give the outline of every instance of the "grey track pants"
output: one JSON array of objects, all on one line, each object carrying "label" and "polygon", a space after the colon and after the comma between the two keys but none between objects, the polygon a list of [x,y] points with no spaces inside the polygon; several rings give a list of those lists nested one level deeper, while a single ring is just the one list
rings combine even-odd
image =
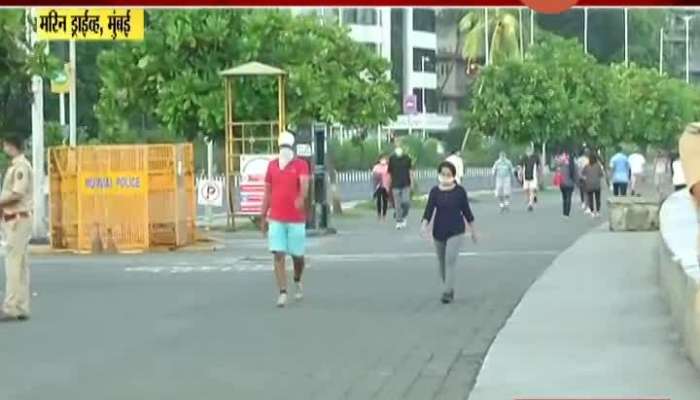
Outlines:
[{"label": "grey track pants", "polygon": [[460,251],[464,242],[464,234],[451,237],[446,241],[442,241],[434,240],[436,250],[438,259],[438,269],[439,275],[443,284],[443,288],[444,292],[453,291],[454,287],[456,267],[457,262]]},{"label": "grey track pants", "polygon": [[410,186],[405,188],[394,188],[392,191],[395,208],[395,216],[397,222],[404,222],[408,216],[411,204],[411,190]]}]

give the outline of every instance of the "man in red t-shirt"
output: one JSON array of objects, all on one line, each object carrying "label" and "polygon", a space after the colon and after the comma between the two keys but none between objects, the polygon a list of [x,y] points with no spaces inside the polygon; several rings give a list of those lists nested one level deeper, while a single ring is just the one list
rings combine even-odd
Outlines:
[{"label": "man in red t-shirt", "polygon": [[309,168],[306,161],[295,157],[293,148],[295,140],[294,136],[288,132],[283,132],[279,138],[279,157],[269,163],[266,175],[265,193],[261,216],[261,228],[263,233],[267,233],[269,248],[274,256],[274,263],[275,275],[280,294],[277,304],[280,308],[287,304],[287,280],[285,266],[285,260],[287,253],[292,257],[294,268],[295,298],[300,301],[303,297],[301,279],[305,263],[304,258],[306,234],[305,230],[306,220],[305,206],[309,185]]}]

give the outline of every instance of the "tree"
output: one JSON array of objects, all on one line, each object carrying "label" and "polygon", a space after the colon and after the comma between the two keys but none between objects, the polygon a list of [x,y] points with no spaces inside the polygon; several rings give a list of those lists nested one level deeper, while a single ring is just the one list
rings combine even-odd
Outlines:
[{"label": "tree", "polygon": [[[349,38],[347,30],[334,24],[323,24],[314,17],[292,17],[288,11],[254,10],[221,12],[208,10],[174,11],[149,11],[149,34],[141,44],[124,44],[102,55],[98,61],[103,81],[97,113],[104,134],[123,138],[125,132],[134,131],[135,122],[146,113],[145,118],[163,127],[172,135],[189,138],[201,133],[210,136],[221,136],[224,125],[224,95],[219,71],[235,65],[254,60],[280,67],[289,72],[288,102],[290,123],[297,125],[314,121],[343,124],[354,127],[376,126],[387,122],[397,114],[398,108],[394,95],[397,90],[388,75],[389,63]],[[237,85],[236,114],[238,120],[271,119],[276,111],[275,81],[269,79],[246,79]]]},{"label": "tree", "polygon": [[534,47],[523,62],[509,62],[488,67],[480,78],[484,88],[474,99],[474,109],[464,117],[481,133],[510,143],[547,142],[557,147],[571,147],[584,144],[603,148],[624,142],[645,145],[651,144],[668,148],[686,124],[700,117],[700,92],[695,88],[675,79],[660,75],[654,69],[617,65],[609,67],[600,64],[591,56],[584,54],[576,40],[548,37]]},{"label": "tree", "polygon": [[523,62],[509,62],[487,68],[479,79],[483,90],[473,98],[474,108],[465,117],[478,131],[510,143],[547,142],[553,143],[564,142],[575,137],[579,139],[594,136],[600,123],[600,104],[594,100],[604,82],[599,77],[600,67],[593,58],[584,54],[576,41],[552,37],[533,47]]},{"label": "tree", "polygon": [[31,108],[32,98],[30,77],[35,74],[46,77],[57,68],[57,61],[45,54],[46,43],[38,41],[32,49],[27,41],[25,27],[25,13],[21,10],[0,10],[0,131],[15,131],[28,135],[31,130]]}]

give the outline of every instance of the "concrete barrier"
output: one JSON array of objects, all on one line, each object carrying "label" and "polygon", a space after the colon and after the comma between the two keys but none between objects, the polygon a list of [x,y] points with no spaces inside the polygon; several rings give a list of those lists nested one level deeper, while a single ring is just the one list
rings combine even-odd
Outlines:
[{"label": "concrete barrier", "polygon": [[698,229],[697,212],[689,193],[685,191],[679,191],[668,197],[661,208],[660,213],[660,230],[658,252],[658,272],[659,284],[664,297],[669,306],[673,322],[681,336],[685,352],[695,366],[700,370],[700,266],[698,262]]},{"label": "concrete barrier", "polygon": [[609,220],[609,226],[612,231],[652,231],[659,229],[659,201],[656,199],[641,197],[612,197],[608,200]]}]

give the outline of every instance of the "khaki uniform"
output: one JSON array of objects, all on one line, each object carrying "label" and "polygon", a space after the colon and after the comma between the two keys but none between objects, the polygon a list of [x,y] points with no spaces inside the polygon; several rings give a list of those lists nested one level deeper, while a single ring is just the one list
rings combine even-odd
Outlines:
[{"label": "khaki uniform", "polygon": [[32,167],[23,154],[13,158],[11,165],[6,172],[0,194],[0,199],[4,199],[13,193],[20,195],[20,200],[2,209],[2,228],[7,243],[5,261],[6,284],[5,297],[3,305],[3,312],[10,316],[29,316],[30,310],[30,274],[27,259],[28,246],[31,235],[32,223],[31,213],[33,206]]},{"label": "khaki uniform", "polygon": [[[700,183],[700,125],[697,125],[698,132],[689,131],[687,130],[681,137],[679,141],[679,151],[683,172],[685,176],[685,180],[688,188],[692,188],[695,184]],[[690,125],[693,126],[698,123]]]}]

